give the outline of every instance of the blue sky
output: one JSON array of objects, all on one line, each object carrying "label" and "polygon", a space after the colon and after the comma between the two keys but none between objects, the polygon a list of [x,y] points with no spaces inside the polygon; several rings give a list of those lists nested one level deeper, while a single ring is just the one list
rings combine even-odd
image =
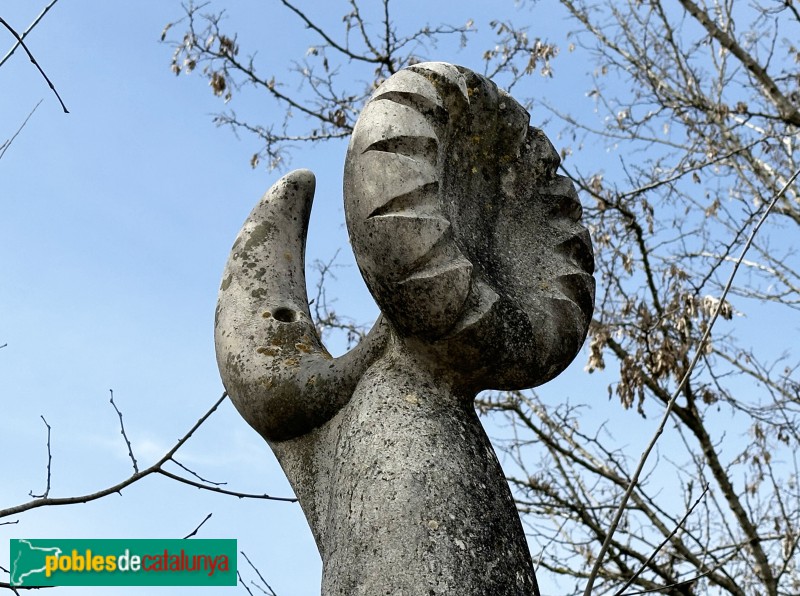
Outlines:
[{"label": "blue sky", "polygon": [[[0,141],[10,137],[37,103],[41,104],[0,163],[0,310],[0,354],[0,507],[21,503],[44,488],[46,454],[43,415],[53,428],[52,497],[96,491],[129,475],[127,452],[108,398],[112,388],[140,463],[148,466],[196,421],[222,392],[213,352],[212,323],[219,279],[230,246],[248,211],[281,173],[249,168],[248,158],[258,146],[212,126],[210,114],[223,108],[198,74],[176,78],[169,70],[171,48],[158,42],[163,26],[183,14],[178,1],[100,2],[61,0],[26,40],[71,111],[67,116],[21,49],[0,70]],[[24,513],[16,526],[0,526],[0,565],[8,563],[8,537],[181,537],[213,511],[199,536],[236,538],[281,596],[319,593],[320,560],[298,505],[240,500],[201,492],[154,477],[100,502]],[[290,167],[310,167],[319,177],[306,262],[328,258],[340,247],[342,266],[329,289],[337,310],[366,323],[378,313],[352,264],[344,228],[340,188],[345,146],[344,142],[297,149]],[[226,481],[233,490],[288,495],[292,492],[265,444],[226,403],[179,454],[179,459],[210,479]],[[279,72],[319,41],[275,1],[228,3],[232,30],[239,30],[241,45],[258,49],[265,68]],[[459,24],[471,17],[484,34],[491,15],[484,2],[417,2],[404,2],[400,26],[415,27],[447,21]],[[561,52],[554,81],[534,78],[522,94],[543,91],[588,110],[591,105],[571,79],[590,68],[577,57]],[[598,418],[619,414],[618,405],[606,403],[606,381],[580,373],[586,355],[580,355],[570,370],[547,389],[556,397],[598,394]],[[532,25],[532,30],[565,48],[567,25],[541,1],[536,12],[516,10],[509,0],[504,12]],[[46,4],[29,0],[5,0],[0,15],[22,31]],[[487,42],[476,41],[466,52],[447,46],[428,50],[428,57],[480,68],[479,57]],[[331,27],[339,27],[347,3],[303,3]],[[255,96],[237,105],[266,121],[274,107]],[[11,37],[0,32],[0,52],[13,45]],[[164,588],[153,593],[180,594],[180,589]],[[102,592],[132,594],[134,589]],[[63,594],[87,592],[63,588]]]}]

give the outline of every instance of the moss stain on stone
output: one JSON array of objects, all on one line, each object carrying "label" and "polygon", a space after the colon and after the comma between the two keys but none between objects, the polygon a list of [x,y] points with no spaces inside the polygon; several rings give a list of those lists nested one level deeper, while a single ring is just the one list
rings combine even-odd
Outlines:
[{"label": "moss stain on stone", "polygon": [[245,253],[251,249],[265,242],[269,235],[275,230],[275,226],[271,221],[263,220],[256,225],[250,233],[248,238],[242,250]]}]

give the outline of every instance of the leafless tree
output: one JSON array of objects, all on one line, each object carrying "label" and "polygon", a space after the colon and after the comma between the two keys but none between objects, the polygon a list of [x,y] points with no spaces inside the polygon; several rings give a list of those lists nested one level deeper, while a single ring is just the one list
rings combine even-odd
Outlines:
[{"label": "leafless tree", "polygon": [[[595,59],[596,73],[592,89],[599,117],[592,121],[553,109],[583,146],[616,148],[617,162],[597,171],[585,171],[568,163],[564,166],[590,199],[587,213],[596,246],[600,293],[590,339],[589,371],[612,367],[617,371],[609,388],[626,408],[636,407],[642,414],[663,408],[687,371],[695,349],[702,354],[672,410],[671,420],[683,449],[662,458],[662,469],[673,467],[682,487],[682,503],[660,496],[657,487],[641,482],[634,493],[625,524],[615,537],[599,574],[608,592],[627,579],[660,540],[670,538],[636,583],[643,590],[672,584],[671,593],[794,594],[800,589],[797,549],[800,514],[796,459],[800,407],[796,342],[786,339],[783,353],[770,350],[781,338],[766,342],[739,334],[738,316],[762,317],[767,311],[788,327],[796,326],[800,281],[795,242],[800,216],[797,184],[789,184],[756,239],[726,302],[717,301],[727,274],[755,222],[798,170],[798,50],[791,44],[800,29],[797,12],[790,2],[765,2],[746,8],[731,2],[571,2],[560,2],[582,28],[576,42]],[[532,429],[560,466],[533,469],[521,443],[509,445],[530,475],[515,482],[524,499],[535,502],[531,519],[541,519],[542,508],[555,510],[551,536],[564,547],[547,549],[541,564],[559,573],[596,564],[597,544],[603,542],[613,506],[628,481],[630,465],[606,435],[578,435],[576,413],[563,407],[548,410],[535,400],[504,396],[495,403],[513,413],[513,422]],[[706,484],[709,494],[678,534],[670,535],[682,512]],[[709,319],[716,311],[729,322],[702,344]],[[748,426],[748,440],[729,441],[731,426]],[[593,504],[573,513],[574,502]],[[562,424],[558,429],[544,424],[554,419]]]},{"label": "leafless tree", "polygon": [[[444,24],[436,26],[424,25],[412,33],[400,33],[393,23],[389,0],[378,2],[377,23],[369,23],[364,13],[364,3],[353,0],[343,3],[349,11],[343,16],[343,31],[327,31],[294,3],[287,0],[277,0],[295,20],[297,26],[309,29],[317,35],[317,41],[307,49],[306,55],[289,63],[284,73],[264,73],[259,65],[255,54],[241,53],[236,34],[225,29],[225,13],[207,11],[208,4],[184,6],[185,15],[179,20],[166,26],[161,37],[174,47],[171,68],[176,75],[191,73],[198,69],[207,80],[213,93],[229,104],[236,93],[255,89],[269,96],[280,109],[282,117],[260,125],[239,115],[232,109],[217,114],[213,119],[216,124],[252,134],[259,138],[263,147],[250,157],[253,168],[263,162],[271,169],[281,166],[291,150],[303,144],[348,137],[363,104],[379,83],[401,68],[430,58],[438,43],[453,37],[464,47],[476,29],[472,20],[460,25]],[[484,54],[486,68],[493,73],[509,73],[517,79],[536,70],[538,65],[547,73],[555,48],[539,39],[530,39],[525,29],[514,29],[499,20],[490,23],[497,37],[498,44]],[[181,38],[171,41],[169,31],[175,27],[185,29]]]},{"label": "leafless tree", "polygon": [[[531,102],[547,109],[563,124],[563,169],[581,188],[595,246],[599,292],[588,345],[587,372],[600,371],[610,397],[643,416],[667,412],[671,444],[636,475],[638,455],[624,450],[625,438],[594,425],[584,405],[549,405],[534,392],[491,394],[478,403],[482,411],[508,421],[510,438],[496,443],[513,461],[509,474],[542,573],[551,572],[571,593],[788,595],[800,593],[800,495],[797,453],[800,442],[800,389],[797,346],[800,273],[795,241],[800,223],[800,199],[796,182],[800,122],[799,11],[792,1],[764,0],[746,5],[731,0],[626,2],[558,0],[576,28],[568,51],[581,52],[595,72],[587,93],[596,102],[594,114],[563,112],[556,98],[533,96]],[[287,0],[276,0],[318,40],[282,73],[262,73],[255,57],[243,58],[236,35],[226,30],[223,15],[189,4],[182,20],[172,24],[184,32],[174,44],[172,68],[176,75],[199,70],[229,107],[248,86],[267,94],[282,108],[281,117],[260,125],[230,110],[216,116],[216,123],[255,134],[262,144],[250,163],[278,167],[299,144],[347,137],[365,97],[387,76],[408,64],[435,56],[434,45],[449,36],[474,44],[476,24],[428,26],[403,34],[394,27],[389,0],[383,0],[373,29],[358,1],[350,0],[341,31],[329,28]],[[500,15],[490,25],[493,42],[483,55],[486,72],[531,97],[531,76],[553,76],[559,48]],[[779,321],[767,341],[744,329],[747,318]],[[626,494],[629,499],[616,526],[615,513]],[[528,0],[529,14],[535,15],[541,3]],[[598,148],[608,149],[602,167],[596,155]],[[723,321],[709,333],[714,317]]]}]

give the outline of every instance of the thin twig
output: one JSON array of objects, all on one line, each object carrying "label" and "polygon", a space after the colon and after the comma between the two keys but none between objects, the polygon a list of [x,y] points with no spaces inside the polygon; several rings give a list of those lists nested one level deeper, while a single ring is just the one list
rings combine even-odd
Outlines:
[{"label": "thin twig", "polygon": [[722,568],[725,563],[724,561],[713,568],[684,580],[655,588],[633,592],[629,592],[624,596],[641,596],[646,594],[663,593],[669,593],[668,590],[686,586],[692,584]]},{"label": "thin twig", "polygon": [[327,44],[342,54],[353,60],[376,64],[383,64],[384,62],[380,56],[371,57],[358,54],[346,47],[338,43],[334,40],[321,28],[309,19],[304,12],[299,9],[293,4],[287,0],[280,0],[282,4],[292,11],[304,22],[307,28],[312,30],[322,37]]},{"label": "thin twig", "polygon": [[188,539],[196,535],[199,529],[211,518],[213,514],[209,513],[191,533],[184,537],[184,539]]},{"label": "thin twig", "polygon": [[46,489],[42,495],[34,495],[32,491],[28,491],[30,496],[36,499],[47,499],[51,486],[51,466],[52,462],[51,445],[51,427],[47,422],[43,415],[40,415],[47,429],[47,451],[48,455],[47,472]]},{"label": "thin twig", "polygon": [[181,468],[197,478],[199,480],[208,484],[218,486],[222,486],[227,484],[227,482],[217,482],[211,481],[202,477],[198,474],[186,466],[182,464],[174,458],[172,458],[172,462],[179,466]]},{"label": "thin twig", "polygon": [[215,486],[209,486],[183,477],[160,468],[156,472],[173,480],[211,492],[242,498],[260,499],[277,501],[293,503],[298,501],[296,497],[277,497],[271,496],[265,493],[259,494],[238,492],[220,488]]},{"label": "thin twig", "polygon": [[710,36],[718,42],[720,46],[730,51],[751,74],[754,79],[759,83],[768,97],[778,109],[781,118],[796,126],[800,125],[800,112],[789,97],[783,94],[775,81],[750,53],[738,43],[734,37],[719,27],[715,21],[696,3],[691,0],[679,0],[680,4],[704,27]]},{"label": "thin twig", "polygon": [[119,417],[121,433],[126,443],[129,452],[129,456],[133,464],[134,474],[139,472],[137,461],[132,450],[132,445],[126,434],[123,421],[123,415],[114,402],[113,389],[110,389],[110,402]]},{"label": "thin twig", "polygon": [[0,67],[10,58],[21,44],[20,40],[24,40],[26,37],[40,21],[51,8],[55,5],[58,0],[52,0],[40,13],[27,29],[19,36],[20,38],[0,61]]},{"label": "thin twig", "polygon": [[265,589],[259,585],[253,580],[250,581],[251,585],[260,591],[260,593],[270,596],[266,589]]},{"label": "thin twig", "polygon": [[237,568],[237,576],[241,584],[248,593],[251,596],[253,596],[253,594],[249,587],[248,587],[241,574],[239,570]]},{"label": "thin twig", "polygon": [[[0,147],[0,160],[3,156],[13,142],[20,133],[41,103],[44,100],[40,100],[34,107],[11,138],[4,142]],[[7,346],[7,342],[0,347],[3,348]]]},{"label": "thin twig", "polygon": [[147,476],[158,473],[205,490],[246,498],[296,502],[295,498],[287,498],[273,497],[265,494],[259,495],[233,492],[192,482],[164,471],[162,468],[212,414],[227,397],[227,393],[225,391],[216,402],[192,427],[188,432],[153,465],[137,473],[114,485],[93,493],[79,496],[59,498],[38,498],[26,503],[0,510],[0,519],[44,506],[51,506],[66,505],[90,502],[112,494],[118,494],[124,489]]},{"label": "thin twig", "polygon": [[254,570],[260,579],[269,590],[271,595],[272,596],[277,596],[276,592],[275,592],[262,575],[258,568],[251,562],[249,558],[244,551],[239,551],[244,557],[253,570]]},{"label": "thin twig", "polygon": [[0,22],[17,40],[20,46],[24,49],[30,60],[39,71],[57,98],[65,114],[70,112],[68,110],[52,82],[38,63],[18,33],[0,16]]},{"label": "thin twig", "polygon": [[672,538],[683,525],[694,510],[704,498],[710,488],[707,483],[699,496],[676,526],[669,534],[654,550],[650,556],[617,592],[614,596],[623,596],[626,589],[631,586],[636,579],[650,564],[661,550]]},{"label": "thin twig", "polygon": [[771,199],[762,215],[747,238],[740,255],[736,261],[712,316],[695,352],[694,356],[681,380],[666,406],[663,417],[650,442],[644,451],[634,473],[618,507],[588,578],[584,592],[584,596],[590,596],[592,588],[616,530],[625,511],[626,505],[637,485],[639,477],[649,456],[663,432],[675,404],[697,363],[702,355],[709,336],[732,285],[739,267],[753,242],[756,235],[777,202],[785,193],[800,174],[798,169],[777,194]]}]

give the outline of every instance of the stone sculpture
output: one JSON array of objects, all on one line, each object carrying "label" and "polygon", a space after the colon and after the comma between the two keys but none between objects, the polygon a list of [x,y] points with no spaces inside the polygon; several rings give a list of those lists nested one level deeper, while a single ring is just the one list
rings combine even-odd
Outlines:
[{"label": "stone sculpture", "polygon": [[581,206],[571,181],[556,174],[559,156],[541,130],[529,126],[528,112],[492,82],[468,69],[443,63],[421,63],[396,73],[377,88],[355,126],[347,155],[344,186],[346,217],[356,261],[382,313],[367,337],[346,355],[333,359],[319,340],[309,312],[304,275],[305,238],[315,183],[311,171],[294,171],[275,184],[251,213],[233,247],[222,282],[214,327],[218,361],[225,387],[241,415],[269,442],[291,483],[311,527],[323,561],[323,595],[529,595],[538,593],[529,551],[515,506],[498,460],[474,410],[473,399],[481,389],[525,389],[553,379],[573,360],[585,338],[594,303],[593,255],[588,231],[580,224]]}]

